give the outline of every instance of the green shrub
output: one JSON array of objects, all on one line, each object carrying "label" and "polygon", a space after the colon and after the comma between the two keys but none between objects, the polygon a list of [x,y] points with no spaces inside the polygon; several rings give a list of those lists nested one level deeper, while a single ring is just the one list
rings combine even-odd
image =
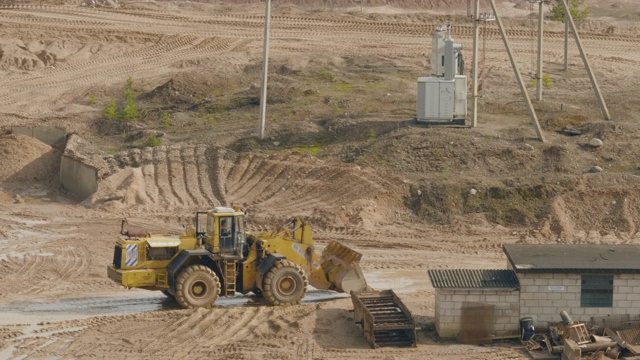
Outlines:
[{"label": "green shrub", "polygon": [[107,118],[108,119],[114,119],[118,117],[118,115],[116,103],[114,99],[110,100],[109,105],[103,111],[103,117]]},{"label": "green shrub", "polygon": [[130,76],[127,80],[127,86],[124,92],[126,103],[126,105],[122,112],[122,118],[128,121],[133,122],[137,122],[139,117],[139,111],[137,106],[135,102],[135,92],[133,88],[134,81]]},{"label": "green shrub", "polygon": [[162,111],[160,120],[160,124],[163,128],[167,128],[173,125],[172,120],[169,113],[166,111]]},{"label": "green shrub", "polygon": [[129,99],[127,100],[127,104],[125,107],[122,111],[122,118],[128,121],[133,122],[137,122],[139,117],[139,112],[138,108],[133,99]]},{"label": "green shrub", "polygon": [[152,133],[147,139],[145,145],[148,147],[156,147],[162,145],[162,141],[161,140],[157,138],[156,133]]},{"label": "green shrub", "polygon": [[[590,12],[590,8],[587,6],[584,10],[580,10],[586,0],[567,0],[568,2],[569,10],[571,14],[573,19],[576,21],[584,19],[588,16]],[[549,16],[550,20],[565,22],[564,13],[564,8],[562,4],[562,0],[556,0],[556,3],[552,7],[550,13],[552,14]]]}]

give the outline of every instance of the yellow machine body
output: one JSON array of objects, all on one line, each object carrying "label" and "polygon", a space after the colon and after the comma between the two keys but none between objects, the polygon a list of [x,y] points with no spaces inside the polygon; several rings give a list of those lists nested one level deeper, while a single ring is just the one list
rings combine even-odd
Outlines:
[{"label": "yellow machine body", "polygon": [[[114,252],[114,261],[107,269],[108,278],[128,288],[142,288],[152,290],[161,290],[169,295],[175,295],[180,284],[179,276],[184,269],[196,265],[201,265],[209,269],[219,281],[222,296],[232,296],[237,292],[245,294],[250,292],[259,293],[265,290],[265,276],[280,262],[286,260],[286,264],[300,269],[309,284],[318,289],[327,289],[342,292],[369,290],[359,264],[362,255],[333,240],[324,250],[320,257],[316,254],[310,225],[297,217],[284,226],[271,232],[255,234],[245,233],[245,214],[237,209],[219,207],[209,211],[196,213],[196,227],[188,229],[184,235],[178,236],[153,235],[141,232],[120,232],[127,237],[117,240]],[[286,285],[281,288],[286,292]]]}]

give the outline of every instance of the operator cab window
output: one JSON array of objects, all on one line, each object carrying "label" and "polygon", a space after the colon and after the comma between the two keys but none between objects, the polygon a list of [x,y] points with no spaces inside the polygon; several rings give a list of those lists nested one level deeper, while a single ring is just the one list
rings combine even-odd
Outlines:
[{"label": "operator cab window", "polygon": [[219,233],[219,244],[221,252],[229,252],[234,250],[233,224],[233,217],[231,216],[219,217],[219,225],[218,229]]},{"label": "operator cab window", "polygon": [[224,237],[231,236],[232,232],[233,217],[220,217],[219,222],[219,233],[221,237]]},{"label": "operator cab window", "polygon": [[239,216],[235,218],[235,224],[236,240],[238,244],[238,246],[237,247],[241,249],[245,242],[245,218],[241,216]]}]

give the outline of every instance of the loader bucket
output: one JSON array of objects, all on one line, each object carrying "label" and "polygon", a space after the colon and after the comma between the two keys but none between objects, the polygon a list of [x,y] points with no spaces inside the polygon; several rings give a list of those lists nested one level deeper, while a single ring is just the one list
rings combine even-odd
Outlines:
[{"label": "loader bucket", "polygon": [[362,255],[336,241],[331,241],[329,245],[324,250],[320,260],[322,269],[328,281],[335,286],[335,290],[341,292],[364,291],[372,290],[367,284],[359,264]]}]

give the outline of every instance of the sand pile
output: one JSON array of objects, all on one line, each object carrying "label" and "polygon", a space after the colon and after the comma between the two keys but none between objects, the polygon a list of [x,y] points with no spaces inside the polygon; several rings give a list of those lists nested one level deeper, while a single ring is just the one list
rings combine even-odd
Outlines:
[{"label": "sand pile", "polygon": [[541,224],[541,233],[548,237],[558,239],[562,242],[583,242],[594,243],[609,242],[613,239],[623,240],[636,239],[640,236],[640,181],[637,176],[618,174],[599,174],[588,180],[582,188],[557,196],[550,201],[548,208],[548,214]]},{"label": "sand pile", "polygon": [[97,191],[82,203],[87,207],[115,211],[124,210],[128,212],[144,211],[149,212],[206,209],[221,205],[239,205],[247,207],[258,218],[267,214],[277,218],[299,215],[314,218],[314,223],[341,224],[364,224],[373,219],[380,219],[373,213],[392,212],[401,207],[401,187],[377,175],[352,166],[332,166],[306,154],[286,153],[270,155],[241,154],[221,148],[201,146],[171,146],[131,150],[117,156],[119,163],[125,166],[99,183]]},{"label": "sand pile", "polygon": [[58,151],[34,138],[22,135],[8,135],[0,137],[0,181],[7,183],[20,183],[21,186],[28,187],[32,182],[45,183],[51,183],[57,181],[59,173],[60,155]]}]

